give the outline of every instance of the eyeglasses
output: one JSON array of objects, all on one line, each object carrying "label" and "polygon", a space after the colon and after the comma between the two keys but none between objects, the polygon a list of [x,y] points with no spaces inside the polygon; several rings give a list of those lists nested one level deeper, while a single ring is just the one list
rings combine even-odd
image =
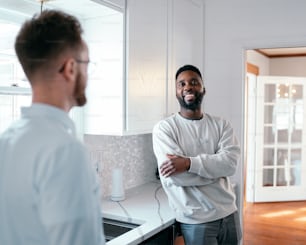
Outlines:
[{"label": "eyeglasses", "polygon": [[87,64],[87,73],[91,75],[94,73],[96,67],[96,63],[92,62],[89,60],[85,60],[75,59],[77,63],[83,64]]},{"label": "eyeglasses", "polygon": [[[95,63],[90,61],[91,60],[85,60],[75,59],[76,62],[80,64],[87,64],[87,73],[91,75],[92,74],[94,73],[96,65]],[[63,72],[66,62],[59,70],[60,73]]]},{"label": "eyeglasses", "polygon": [[77,63],[85,64],[89,64],[90,62],[90,60],[85,60],[75,59]]}]

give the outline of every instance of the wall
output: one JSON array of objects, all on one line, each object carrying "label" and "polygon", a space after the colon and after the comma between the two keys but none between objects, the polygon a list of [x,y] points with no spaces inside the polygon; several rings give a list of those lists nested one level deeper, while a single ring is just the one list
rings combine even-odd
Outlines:
[{"label": "wall", "polygon": [[293,57],[291,58],[276,58],[270,59],[270,75],[273,76],[293,76],[306,77],[306,68],[305,70],[306,64],[306,57]]},{"label": "wall", "polygon": [[253,50],[247,50],[246,55],[246,60],[250,63],[259,67],[259,75],[264,76],[291,76],[306,77],[306,57],[285,57],[273,58],[269,58]]},{"label": "wall", "polygon": [[259,75],[264,76],[266,76],[270,74],[270,59],[263,55],[253,50],[247,50],[246,53],[246,60],[247,62],[257,66],[259,69]]},{"label": "wall", "polygon": [[[306,17],[305,13],[306,5],[306,1],[294,0],[226,0],[205,0],[204,39],[204,69],[203,71],[206,82],[207,92],[205,99],[205,110],[210,113],[223,116],[231,121],[243,147],[244,121],[244,75],[245,49],[280,47],[301,46],[306,46],[306,27],[305,29]],[[237,174],[233,177],[241,186],[243,183],[243,166],[240,164]]]},{"label": "wall", "polygon": [[113,168],[119,167],[123,167],[123,172],[124,188],[126,189],[143,184],[155,179],[155,170],[157,165],[153,151],[152,140],[152,134],[142,134],[144,135],[122,136],[85,135],[84,142],[88,148],[91,156],[92,163],[94,166],[97,162],[99,163],[100,179],[102,192],[102,196],[108,196],[111,192],[111,173]]}]

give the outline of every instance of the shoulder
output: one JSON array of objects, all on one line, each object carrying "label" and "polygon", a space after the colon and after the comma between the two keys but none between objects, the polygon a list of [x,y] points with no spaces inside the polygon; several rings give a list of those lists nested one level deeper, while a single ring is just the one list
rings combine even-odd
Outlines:
[{"label": "shoulder", "polygon": [[213,116],[209,114],[205,114],[205,119],[208,125],[218,128],[221,130],[231,129],[232,127],[231,123],[226,119],[219,116]]},{"label": "shoulder", "polygon": [[162,120],[161,120],[157,123],[155,125],[153,129],[153,132],[162,131],[164,130],[173,128],[177,123],[178,120],[177,115],[178,114],[172,114],[172,115]]},{"label": "shoulder", "polygon": [[206,120],[217,124],[223,124],[228,123],[230,122],[226,119],[219,116],[217,116],[211,115],[206,113],[205,116]]}]

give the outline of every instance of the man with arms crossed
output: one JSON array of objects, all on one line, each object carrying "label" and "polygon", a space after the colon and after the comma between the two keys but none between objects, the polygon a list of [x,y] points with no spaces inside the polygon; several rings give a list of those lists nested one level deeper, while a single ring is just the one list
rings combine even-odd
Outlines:
[{"label": "man with arms crossed", "polygon": [[7,245],[98,245],[105,244],[101,221],[101,214],[99,200],[99,187],[84,147],[76,138],[74,124],[67,114],[73,106],[83,106],[86,102],[85,90],[87,82],[87,68],[89,61],[88,48],[81,35],[83,31],[78,20],[72,16],[59,11],[47,10],[25,22],[17,36],[15,44],[16,53],[26,75],[30,82],[32,90],[32,106],[22,109],[22,118],[11,125],[0,137],[0,244]]},{"label": "man with arms crossed", "polygon": [[236,198],[229,177],[235,173],[237,164],[240,154],[240,148],[230,124],[226,121],[203,112],[201,106],[202,100],[205,94],[205,89],[199,69],[191,65],[186,65],[178,69],[176,76],[176,96],[180,105],[180,111],[156,124],[153,131],[153,148],[158,162],[161,181],[168,198],[170,206],[174,211],[186,245],[237,245],[240,239],[239,235],[240,227],[237,215]]}]

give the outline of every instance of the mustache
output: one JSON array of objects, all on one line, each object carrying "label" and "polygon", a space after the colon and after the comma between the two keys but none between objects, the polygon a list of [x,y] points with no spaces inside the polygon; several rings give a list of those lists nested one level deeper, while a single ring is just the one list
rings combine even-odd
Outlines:
[{"label": "mustache", "polygon": [[[178,95],[176,95],[176,96],[181,107],[186,109],[194,111],[195,110],[199,109],[201,106],[204,95],[204,93],[191,93],[189,92],[184,94],[183,93],[182,97]],[[195,100],[193,102],[187,103],[184,98],[185,98],[185,95],[189,95],[192,94],[195,96]]]}]

